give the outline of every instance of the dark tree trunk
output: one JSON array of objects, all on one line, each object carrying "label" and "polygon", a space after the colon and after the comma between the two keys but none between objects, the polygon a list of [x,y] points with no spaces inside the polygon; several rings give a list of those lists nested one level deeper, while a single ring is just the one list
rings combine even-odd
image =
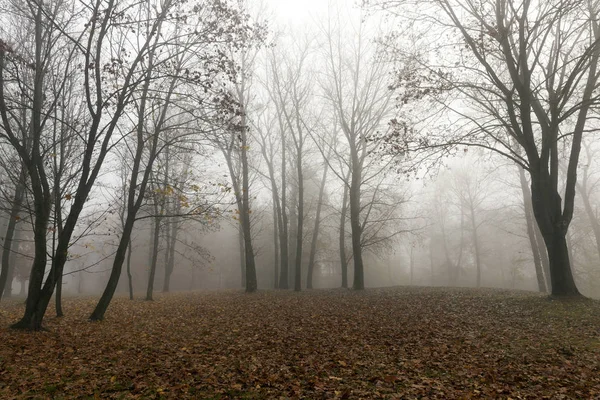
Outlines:
[{"label": "dark tree trunk", "polygon": [[533,210],[545,243],[548,255],[551,284],[551,292],[552,296],[564,297],[565,296],[580,296],[580,292],[577,288],[571,268],[566,237],[568,227],[568,223],[563,223],[562,209],[561,204],[561,197],[557,192],[552,190],[549,176],[544,177],[540,174],[532,173],[532,181],[531,185],[532,201]]},{"label": "dark tree trunk", "polygon": [[170,281],[174,268],[175,254],[175,250],[179,228],[179,223],[178,219],[176,219],[170,223],[170,233],[168,237],[168,244],[166,261],[165,272],[165,277],[163,287],[163,292],[170,292]]},{"label": "dark tree trunk", "polygon": [[[257,290],[257,283],[255,257],[252,242],[252,234],[250,212],[251,214],[249,189],[250,183],[249,179],[248,146],[248,137],[245,117],[242,114],[242,119],[240,125],[240,131],[233,132],[231,141],[227,146],[220,144],[221,149],[226,159],[227,164],[234,191],[239,214],[240,254],[242,274],[242,283],[248,293],[253,292]],[[232,152],[240,146],[241,160],[241,188],[239,176],[236,174]],[[243,80],[241,86],[238,90],[238,95],[243,101],[244,95]]]},{"label": "dark tree trunk", "polygon": [[152,246],[152,256],[149,274],[148,281],[146,296],[145,300],[149,301],[153,301],[153,296],[154,284],[156,272],[158,257],[160,241],[160,218],[157,213],[154,224],[154,232]]},{"label": "dark tree trunk", "polygon": [[361,175],[362,175],[360,166],[358,164],[358,160],[353,160],[352,182],[351,183],[349,204],[350,202],[350,215],[354,272],[353,290],[362,290],[365,288],[364,275],[364,271],[362,255],[362,245],[361,241],[362,231],[360,217],[360,197]]},{"label": "dark tree trunk", "polygon": [[257,291],[257,282],[255,258],[252,241],[252,236],[250,214],[251,213],[249,192],[250,188],[249,176],[248,147],[248,139],[246,121],[243,116],[241,137],[242,139],[242,149],[241,153],[242,163],[242,203],[243,207],[241,217],[243,222],[244,244],[245,266],[246,288],[246,292],[250,293]]},{"label": "dark tree trunk", "polygon": [[293,186],[290,195],[290,213],[289,217],[290,221],[289,234],[289,262],[287,267],[288,269],[288,276],[289,280],[288,284],[290,288],[295,286],[294,262],[295,261],[294,256],[296,254],[297,242],[297,230],[298,226],[297,211],[297,202],[298,196],[297,186]]},{"label": "dark tree trunk", "polygon": [[2,261],[0,275],[0,301],[4,292],[7,285],[12,285],[12,278],[9,282],[9,274],[11,267],[10,263],[11,259],[13,242],[13,238],[15,234],[18,216],[23,198],[25,188],[26,168],[23,166],[20,173],[19,180],[16,184],[15,191],[5,235],[2,252]]},{"label": "dark tree trunk", "polygon": [[279,233],[279,218],[277,210],[277,205],[278,199],[275,191],[273,191],[273,215],[274,227],[273,231],[274,259],[273,283],[274,289],[278,289],[279,285],[279,243],[278,239]]},{"label": "dark tree trunk", "polygon": [[165,225],[165,234],[166,236],[165,241],[166,245],[164,259],[164,275],[162,292],[165,293],[169,292],[170,280],[171,272],[169,271],[170,265],[170,259],[171,237],[171,226],[172,224],[170,220],[166,220]]},{"label": "dark tree trunk", "polygon": [[314,266],[317,248],[319,230],[320,228],[320,217],[322,206],[326,181],[328,170],[328,165],[329,164],[325,163],[324,169],[319,190],[318,200],[315,218],[315,224],[313,230],[313,235],[311,243],[310,253],[308,266],[307,281],[307,289],[313,289],[313,276]]},{"label": "dark tree trunk", "polygon": [[296,249],[295,270],[294,291],[301,291],[302,285],[302,262],[303,240],[303,230],[304,208],[304,187],[302,165],[301,150],[299,150],[297,158],[298,182],[297,224],[296,235]]},{"label": "dark tree trunk", "polygon": [[[15,329],[23,329],[40,330],[42,326],[42,321],[45,311],[45,306],[41,309],[39,303],[42,297],[42,285],[47,263],[46,242],[52,201],[49,186],[45,173],[43,156],[40,152],[40,141],[42,130],[42,116],[44,81],[44,66],[42,58],[43,36],[43,10],[41,4],[36,9],[35,22],[35,74],[32,106],[31,131],[32,135],[31,157],[27,166],[34,198],[34,210],[35,220],[33,229],[34,233],[35,253],[30,275],[28,293],[25,312],[21,320],[11,326]],[[4,69],[4,50],[2,52],[0,70]],[[4,93],[2,93],[2,100],[4,100]],[[5,86],[3,81],[0,86]]]},{"label": "dark tree trunk", "polygon": [[[43,196],[44,198],[39,200],[35,200],[35,208],[34,239],[35,255],[29,278],[28,292],[25,312],[21,320],[11,326],[15,329],[42,330],[42,325],[43,313],[40,313],[39,307],[39,303],[42,298],[42,285],[47,263],[46,242],[51,204],[50,196]],[[43,310],[45,313],[45,306]]]},{"label": "dark tree trunk", "polygon": [[552,288],[552,296],[580,296],[579,292],[574,281],[570,268],[569,249],[568,251],[566,236],[559,232],[554,232],[549,238],[547,245],[549,252],[549,263]]},{"label": "dark tree trunk", "polygon": [[[246,287],[246,258],[245,254],[244,233],[240,214],[240,222],[238,226],[238,239],[239,249],[240,267],[241,287],[244,288]],[[238,209],[241,210],[243,207],[240,206]]]},{"label": "dark tree trunk", "polygon": [[55,302],[56,313],[57,317],[63,317],[64,315],[62,308],[62,288],[63,278],[62,273],[57,279],[56,283]]},{"label": "dark tree trunk", "polygon": [[131,266],[132,246],[132,241],[129,237],[127,249],[126,264],[126,270],[128,281],[128,285],[129,299],[132,300],[134,299],[133,285],[132,280]]},{"label": "dark tree trunk", "polygon": [[538,241],[536,237],[536,227],[537,223],[533,214],[531,199],[531,194],[523,168],[519,167],[519,171],[520,183],[523,196],[525,216],[528,236],[532,252],[538,286],[539,291],[543,293],[547,292],[546,282],[542,261],[541,251],[545,251],[544,249],[540,249]]},{"label": "dark tree trunk", "polygon": [[90,321],[98,321],[103,320],[106,311],[113,297],[116,290],[121,273],[122,267],[125,260],[127,250],[129,246],[129,239],[134,226],[135,216],[133,212],[128,212],[123,231],[123,235],[120,241],[116,252],[110,277],[103,293],[96,307],[90,317]]},{"label": "dark tree trunk", "polygon": [[289,261],[288,256],[289,247],[288,243],[289,233],[288,229],[287,200],[287,192],[286,163],[287,165],[286,155],[285,140],[282,140],[282,152],[281,177],[282,181],[281,190],[281,224],[279,228],[279,232],[280,236],[279,240],[280,248],[280,272],[279,289],[289,289],[288,265]]},{"label": "dark tree trunk", "polygon": [[[54,253],[57,231],[59,238],[62,234],[63,223],[62,218],[62,210],[60,184],[60,177],[61,173],[57,173],[55,177],[54,188],[55,198],[54,203],[54,213],[55,217],[54,219],[53,240],[52,247],[53,251],[52,258],[54,264],[58,254]],[[53,265],[51,273],[54,273],[56,282],[55,304],[56,314],[58,318],[64,316],[62,308],[62,293],[63,271],[63,266]],[[64,156],[64,151],[61,151],[61,161]],[[58,169],[56,165],[55,163],[55,169]]]},{"label": "dark tree trunk", "polygon": [[342,283],[342,288],[348,288],[348,261],[346,253],[345,240],[345,232],[347,215],[348,195],[349,189],[347,185],[344,185],[344,189],[340,222],[339,243],[340,261],[341,265]]}]

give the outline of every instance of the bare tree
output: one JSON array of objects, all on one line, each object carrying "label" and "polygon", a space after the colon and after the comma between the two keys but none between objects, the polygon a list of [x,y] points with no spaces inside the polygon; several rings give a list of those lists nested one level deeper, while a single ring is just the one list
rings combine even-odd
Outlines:
[{"label": "bare tree", "polygon": [[280,114],[283,122],[282,130],[286,130],[291,138],[294,147],[297,188],[296,192],[297,196],[296,213],[297,220],[295,232],[296,238],[295,250],[294,289],[300,292],[302,281],[302,267],[303,235],[305,213],[304,188],[304,162],[306,142],[308,135],[306,131],[311,129],[307,120],[308,107],[311,96],[310,74],[307,70],[310,52],[310,40],[306,39],[303,44],[295,42],[291,45],[297,52],[297,57],[293,58],[289,55],[276,54],[273,50],[270,61],[270,67],[272,75],[272,87],[269,88],[271,97],[276,104],[277,110]]},{"label": "bare tree", "polygon": [[[379,162],[370,154],[378,145],[378,140],[374,138],[387,121],[393,106],[391,94],[387,89],[387,65],[374,57],[373,49],[366,37],[365,26],[361,23],[345,24],[344,21],[353,19],[338,12],[331,16],[320,28],[325,41],[324,46],[325,66],[322,78],[322,85],[325,96],[337,116],[342,133],[347,145],[348,154],[344,154],[334,151],[338,157],[343,158],[350,171],[350,179],[345,182],[349,191],[349,209],[352,238],[352,255],[354,267],[353,289],[364,289],[364,269],[362,255],[363,218],[364,204],[360,204],[364,184],[373,177],[365,175],[365,171],[369,170],[370,166]],[[343,174],[337,173],[338,178],[342,178]]]},{"label": "bare tree", "polygon": [[[479,146],[498,153],[520,165],[530,173],[533,210],[548,252],[553,296],[578,296],[579,292],[573,277],[567,243],[568,228],[573,216],[577,171],[583,135],[590,129],[590,112],[598,106],[597,92],[600,27],[598,23],[599,4],[588,0],[518,1],[507,0],[471,1],[437,0],[433,2],[371,1],[402,17],[402,21],[422,21],[418,29],[428,30],[413,33],[417,43],[410,53],[396,42],[388,44],[396,47],[404,65],[417,72],[411,76],[405,67],[396,87],[402,91],[401,101],[430,99],[449,115],[459,128],[434,131],[425,139],[401,123],[397,124],[398,143],[403,152],[424,148],[436,148],[460,145]],[[446,35],[455,47],[445,46],[448,51],[441,52],[430,35]],[[561,195],[559,159],[564,155],[567,160],[564,191]],[[436,53],[436,60],[429,56]]]}]

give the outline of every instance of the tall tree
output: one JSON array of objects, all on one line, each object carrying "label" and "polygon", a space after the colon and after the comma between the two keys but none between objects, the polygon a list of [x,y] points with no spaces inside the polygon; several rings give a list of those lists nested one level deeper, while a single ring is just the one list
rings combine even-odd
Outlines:
[{"label": "tall tree", "polygon": [[[374,49],[366,37],[365,25],[359,22],[352,24],[347,22],[355,19],[338,11],[320,28],[325,41],[324,46],[325,64],[322,83],[324,94],[336,115],[347,145],[347,154],[343,155],[336,151],[336,156],[343,157],[350,171],[350,180],[345,182],[349,192],[349,209],[354,270],[353,288],[359,290],[364,289],[363,234],[365,208],[361,201],[363,186],[370,177],[365,176],[365,172],[372,163],[379,162],[371,156],[371,151],[378,147],[378,140],[373,138],[386,122],[392,108],[392,95],[387,89],[387,64],[374,58]],[[337,173],[340,178],[344,175]]]},{"label": "tall tree", "polygon": [[295,245],[294,290],[300,292],[302,284],[302,259],[305,211],[304,206],[304,160],[307,134],[306,130],[310,128],[307,119],[307,108],[311,99],[310,71],[307,71],[310,52],[310,40],[306,39],[303,43],[293,42],[292,47],[297,53],[295,57],[288,54],[276,54],[273,48],[270,61],[270,68],[272,75],[272,86],[270,90],[270,94],[285,125],[281,130],[286,130],[291,138],[295,153],[295,163],[297,187],[295,192],[297,196],[296,213],[297,220],[295,226],[296,241]]},{"label": "tall tree", "polygon": [[[365,2],[384,7],[415,28],[411,33],[414,40],[412,48],[393,39],[388,43],[395,47],[402,64],[396,85],[402,102],[426,100],[437,113],[436,121],[441,121],[439,111],[446,111],[452,121],[460,120],[459,129],[429,126],[427,138],[414,133],[420,129],[407,129],[404,123],[396,121],[395,150],[405,153],[419,149],[461,145],[480,146],[500,154],[518,164],[530,174],[533,211],[548,251],[552,296],[578,296],[567,245],[567,232],[573,216],[577,173],[583,135],[592,129],[588,116],[599,105],[600,99],[596,93],[600,47],[599,3],[587,0],[516,1],[512,0],[461,1],[451,0],[420,1],[374,0]],[[439,52],[438,40],[444,29],[449,29],[447,51]],[[564,192],[559,184],[561,175],[559,160],[564,157],[568,166],[564,174]],[[419,26],[411,23],[420,20]]]},{"label": "tall tree", "polygon": [[[231,113],[232,104],[228,93],[222,89],[213,90],[214,81],[233,72],[233,65],[221,45],[221,36],[232,40],[239,37],[249,37],[250,27],[242,23],[244,16],[222,4],[210,3],[200,13],[198,8],[192,5],[171,4],[170,0],[162,4],[166,8],[163,12],[168,14],[170,6],[179,16],[165,26],[158,24],[154,26],[140,23],[139,30],[147,29],[145,36],[153,39],[147,47],[147,56],[142,63],[144,70],[142,86],[131,94],[131,101],[135,106],[137,117],[131,127],[135,138],[132,142],[133,163],[130,174],[130,183],[127,195],[127,214],[108,283],[90,319],[102,320],[117,287],[126,253],[131,241],[131,234],[140,210],[145,203],[147,186],[153,185],[154,211],[150,213],[154,220],[153,241],[150,260],[151,267],[147,287],[146,299],[151,301],[158,258],[158,246],[166,198],[175,194],[169,180],[170,147],[191,142],[190,131],[181,126],[201,118],[205,120],[209,114]],[[196,96],[198,92],[206,96],[211,95],[218,100],[216,107],[203,107],[198,118],[189,104],[177,102],[174,106],[175,98],[185,93]],[[163,168],[156,168],[155,161],[164,156]],[[213,36],[214,25],[222,27],[218,37]],[[152,8],[148,7],[144,21],[152,18]],[[201,104],[207,99],[192,97]],[[216,122],[218,118],[213,116],[212,120]],[[240,46],[246,45],[241,39]],[[232,15],[237,17],[229,21]]]}]

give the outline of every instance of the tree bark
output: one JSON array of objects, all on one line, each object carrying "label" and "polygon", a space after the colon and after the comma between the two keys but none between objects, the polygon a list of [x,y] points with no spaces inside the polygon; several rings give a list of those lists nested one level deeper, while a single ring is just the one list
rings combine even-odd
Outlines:
[{"label": "tree bark", "polygon": [[294,291],[301,291],[302,285],[302,262],[303,240],[303,231],[304,209],[304,188],[301,151],[301,145],[297,155],[298,188],[297,218],[296,241],[296,249],[295,270]]},{"label": "tree bark", "polygon": [[285,140],[282,139],[282,150],[281,173],[281,223],[279,231],[280,237],[279,244],[280,242],[280,274],[279,289],[288,289],[289,287],[288,267],[289,261],[288,257],[289,247],[288,241],[289,237],[289,227],[287,209],[287,183],[286,170],[287,164]]},{"label": "tree bark", "polygon": [[165,271],[165,277],[163,287],[163,292],[170,292],[170,281],[174,268],[175,255],[175,251],[179,229],[179,221],[177,217],[174,221],[171,221],[170,226],[171,230],[168,239],[168,244]]},{"label": "tree bark", "polygon": [[278,289],[279,285],[279,242],[278,238],[279,232],[279,218],[277,210],[277,205],[278,199],[275,191],[273,191],[273,220],[274,222],[273,237],[274,267],[273,283],[274,289]]},{"label": "tree bark", "polygon": [[[41,3],[37,8],[35,16],[35,74],[33,92],[31,127],[32,136],[31,157],[27,154],[20,154],[23,161],[29,160],[27,167],[30,178],[34,201],[34,211],[35,215],[34,230],[35,253],[30,275],[28,293],[24,315],[19,321],[10,327],[17,329],[41,330],[42,326],[42,321],[45,310],[45,305],[41,309],[39,303],[42,298],[42,285],[47,263],[46,242],[52,202],[50,190],[44,168],[44,160],[40,150],[40,145],[42,130],[42,116],[44,81],[45,74],[42,57],[43,37],[43,9]],[[0,71],[4,69],[4,50],[0,56]],[[6,115],[3,90],[1,94],[4,121]],[[4,86],[4,80],[1,76],[0,87]],[[22,152],[27,152],[22,147]]]},{"label": "tree bark", "polygon": [[145,300],[148,301],[153,301],[153,293],[156,270],[158,258],[158,253],[160,242],[160,223],[161,217],[157,214],[154,219],[154,233],[153,237],[151,253],[152,255],[147,287],[146,297]]},{"label": "tree bark", "polygon": [[[122,239],[120,240],[115,256],[110,276],[104,291],[99,301],[90,317],[90,321],[98,321],[103,320],[106,311],[112,299],[117,287],[123,264],[125,260],[126,253],[129,246],[129,239],[134,226],[135,216],[133,212],[128,212],[124,227]],[[123,240],[125,237],[128,240]]]},{"label": "tree bark", "polygon": [[238,225],[238,239],[239,249],[240,267],[241,287],[244,288],[246,287],[246,261],[245,252],[244,237],[244,233],[240,214],[240,222]]},{"label": "tree bark", "polygon": [[56,313],[57,317],[63,317],[64,313],[62,309],[62,290],[63,278],[62,273],[57,279],[56,286],[55,299],[55,303]]},{"label": "tree bark", "polygon": [[241,217],[243,222],[244,244],[245,256],[246,262],[245,266],[246,270],[246,292],[250,293],[257,291],[257,282],[255,258],[252,241],[251,232],[250,210],[249,182],[248,143],[247,126],[245,116],[242,121],[242,130],[241,134],[242,140],[242,149],[241,153],[242,163],[242,200],[243,208]]},{"label": "tree bark", "polygon": [[297,235],[298,221],[297,217],[298,187],[295,185],[293,185],[290,195],[290,202],[289,218],[290,222],[289,233],[289,262],[287,267],[288,269],[288,276],[289,280],[288,284],[290,288],[295,287],[295,276],[294,271],[295,261],[294,257],[296,253],[297,248]]},{"label": "tree bark", "polygon": [[[362,168],[362,164],[361,159],[364,160],[365,153],[359,158],[356,140],[355,137],[350,143],[351,161],[351,182],[349,192],[350,216],[352,247],[353,254],[354,274],[353,289],[358,290],[363,290],[365,286],[364,277],[364,270],[362,254],[362,227],[360,218],[361,202]],[[364,140],[362,137],[360,141]]]},{"label": "tree bark", "polygon": [[132,246],[132,241],[130,237],[129,239],[127,249],[126,266],[126,270],[128,281],[128,285],[129,299],[132,300],[134,299],[133,285],[132,280],[131,266]]},{"label": "tree bark", "polygon": [[339,244],[340,260],[341,264],[342,284],[342,288],[348,288],[348,261],[346,253],[345,240],[345,232],[347,215],[348,199],[348,194],[349,190],[348,186],[344,183],[344,189],[340,221]]},{"label": "tree bark", "polygon": [[536,223],[533,213],[531,201],[531,195],[524,169],[519,166],[519,171],[520,183],[523,196],[525,217],[529,241],[532,252],[538,286],[538,290],[543,293],[547,293],[546,281],[543,270],[541,251],[544,249],[540,249],[538,241],[536,237]]},{"label": "tree bark", "polygon": [[533,210],[545,243],[548,255],[551,284],[551,296],[568,297],[581,296],[577,288],[571,268],[566,238],[568,224],[563,223],[561,200],[560,195],[551,188],[550,177],[533,172],[532,177],[531,189]]}]

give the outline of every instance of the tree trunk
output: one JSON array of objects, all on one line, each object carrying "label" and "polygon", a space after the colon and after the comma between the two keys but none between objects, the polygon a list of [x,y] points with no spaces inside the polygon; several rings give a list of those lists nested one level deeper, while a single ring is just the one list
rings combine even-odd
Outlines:
[{"label": "tree trunk", "polygon": [[297,215],[298,187],[294,185],[292,188],[290,195],[290,213],[289,217],[290,221],[289,236],[289,254],[288,275],[289,280],[288,284],[290,288],[295,286],[295,278],[294,269],[295,263],[294,255],[296,254],[297,246],[297,236],[298,222]]},{"label": "tree trunk", "polygon": [[360,217],[360,197],[361,175],[362,175],[360,167],[357,160],[353,160],[352,171],[352,178],[350,190],[350,215],[353,257],[354,271],[353,289],[358,290],[363,290],[365,286],[364,279],[364,271],[362,255],[362,245],[361,241],[362,231]]},{"label": "tree trunk", "polygon": [[[35,253],[30,275],[28,293],[25,312],[21,320],[11,326],[15,329],[41,330],[42,326],[42,321],[46,308],[39,309],[39,302],[42,298],[42,285],[47,263],[47,245],[46,241],[51,208],[52,203],[50,189],[45,173],[43,156],[40,152],[40,141],[42,130],[42,116],[44,81],[45,74],[42,60],[43,32],[43,10],[41,4],[36,9],[35,24],[35,72],[31,120],[32,151],[29,165],[27,167],[34,199],[34,210],[35,220],[33,229],[35,246]],[[3,69],[4,59],[4,54],[2,50],[2,57],[0,69]]]},{"label": "tree trunk", "polygon": [[532,177],[531,189],[533,210],[545,243],[548,255],[551,284],[551,295],[560,297],[569,296],[582,296],[577,288],[571,268],[566,238],[568,224],[563,223],[562,214],[561,199],[560,195],[551,189],[550,179],[547,175],[545,178],[535,173]]},{"label": "tree trunk", "polygon": [[294,291],[301,291],[302,285],[302,262],[303,240],[303,231],[304,209],[304,187],[302,166],[301,147],[298,151],[297,160],[298,182],[298,197],[297,220],[296,249],[295,272],[295,280]]},{"label": "tree trunk", "polygon": [[313,289],[313,273],[316,254],[317,249],[318,237],[320,226],[320,217],[322,206],[326,181],[328,170],[328,165],[326,161],[323,173],[319,190],[318,200],[315,218],[315,223],[313,231],[313,235],[311,243],[310,253],[308,266],[307,281],[307,289]]},{"label": "tree trunk", "polygon": [[278,239],[279,231],[279,219],[277,210],[277,206],[276,202],[278,201],[276,194],[273,191],[273,213],[274,227],[273,231],[274,259],[273,283],[274,289],[278,289],[279,285],[279,243]]},{"label": "tree trunk", "polygon": [[549,257],[549,264],[553,296],[579,296],[580,294],[574,281],[572,273],[570,269],[569,250],[568,251],[566,236],[559,232],[556,232],[549,237],[547,244]]},{"label": "tree trunk", "polygon": [[179,223],[178,219],[176,219],[170,223],[171,230],[168,239],[168,244],[166,261],[165,270],[165,277],[163,287],[163,292],[170,292],[170,280],[174,269],[175,251],[176,244],[179,227]]},{"label": "tree trunk", "polygon": [[525,174],[524,168],[519,167],[519,171],[520,183],[523,196],[525,217],[529,241],[532,252],[538,286],[539,291],[543,293],[547,292],[546,282],[542,262],[541,250],[538,245],[539,245],[536,235],[536,223],[533,213],[531,201],[531,195]]},{"label": "tree trunk", "polygon": [[158,258],[158,253],[160,242],[160,220],[161,218],[157,215],[155,218],[155,223],[153,240],[152,247],[152,256],[149,274],[146,296],[145,300],[149,301],[153,301],[153,294],[155,277]]},{"label": "tree trunk", "polygon": [[42,196],[42,199],[34,199],[35,207],[34,239],[35,255],[29,278],[28,293],[26,303],[26,308],[23,317],[16,323],[11,326],[14,329],[24,329],[37,331],[42,329],[42,321],[45,311],[45,305],[41,311],[39,307],[42,299],[42,285],[47,263],[46,241],[51,205],[50,196]]},{"label": "tree trunk", "polygon": [[287,207],[287,184],[286,169],[287,165],[285,141],[282,137],[281,154],[282,152],[281,171],[281,224],[279,228],[280,260],[279,289],[289,289],[288,264],[289,263],[288,256],[289,248],[288,239],[289,239]]},{"label": "tree trunk", "polygon": [[162,292],[166,294],[169,290],[170,282],[169,261],[170,257],[171,237],[171,221],[167,218],[164,228],[165,232],[165,243],[166,245],[164,257],[164,270],[163,285]]},{"label": "tree trunk", "polygon": [[134,299],[134,296],[132,280],[131,266],[132,246],[132,241],[129,237],[127,249],[126,267],[126,271],[128,279],[128,285],[129,299],[132,300]]},{"label": "tree trunk", "polygon": [[130,239],[134,224],[135,218],[135,213],[130,211],[129,210],[123,230],[123,234],[116,252],[110,277],[103,293],[96,307],[90,317],[90,321],[98,321],[103,320],[106,311],[113,297],[116,290],[121,273],[122,267],[125,260],[127,250],[130,244]]},{"label": "tree trunk", "polygon": [[246,264],[245,263],[246,292],[250,293],[257,291],[257,282],[255,258],[252,241],[251,223],[250,216],[251,210],[250,206],[249,183],[249,179],[248,144],[248,139],[246,121],[245,117],[242,117],[242,130],[241,134],[242,142],[242,149],[241,153],[242,163],[242,202],[243,208],[241,218],[243,222],[244,245]]},{"label": "tree trunk", "polygon": [[62,308],[62,292],[63,276],[61,273],[61,275],[57,277],[56,286],[55,299],[55,303],[56,313],[57,317],[63,317],[64,315]]},{"label": "tree trunk", "polygon": [[340,222],[339,242],[340,260],[341,264],[342,284],[342,288],[348,288],[348,261],[346,253],[345,242],[345,233],[347,213],[348,197],[348,193],[349,189],[347,185],[344,184],[344,189]]},{"label": "tree trunk", "polygon": [[4,239],[2,254],[2,259],[0,275],[0,301],[7,285],[12,285],[12,279],[9,281],[10,264],[12,252],[13,240],[15,233],[17,223],[25,188],[26,169],[22,165],[18,183],[16,183],[14,196]]},{"label": "tree trunk", "polygon": [[[243,227],[241,219],[241,214],[240,216],[240,222],[238,226],[238,241],[239,247],[240,267],[241,287],[244,288],[246,287],[246,260],[245,253],[244,238],[244,234]],[[241,207],[240,210],[241,212]]]}]

